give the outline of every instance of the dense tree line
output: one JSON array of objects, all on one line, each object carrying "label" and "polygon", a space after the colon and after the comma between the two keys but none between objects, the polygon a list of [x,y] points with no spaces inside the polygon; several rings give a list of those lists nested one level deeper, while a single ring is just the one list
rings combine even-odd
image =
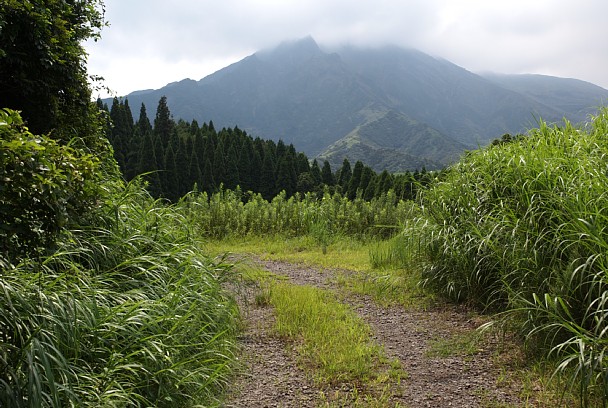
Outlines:
[{"label": "dense tree line", "polygon": [[297,152],[293,144],[286,145],[283,141],[264,140],[258,137],[253,137],[237,127],[216,130],[212,121],[201,125],[196,121],[173,120],[165,96],[159,102],[154,119],[150,120],[145,104],[141,105],[136,121],[127,100],[115,98],[109,108],[99,100],[99,107],[108,111],[113,126],[107,128],[107,135],[114,148],[115,157],[126,179],[129,180],[144,173],[152,195],[175,201],[190,191],[195,190],[211,194],[221,188],[257,192],[269,201],[283,190],[288,197],[296,193],[321,192],[328,188],[331,192],[338,192],[352,199],[358,196],[367,200],[378,197],[392,189],[400,199],[412,199],[420,185],[428,182],[429,174],[425,170],[395,175],[385,171],[378,173],[358,160],[352,168],[347,158],[335,173],[327,161],[321,165],[315,160],[310,161],[304,153]]}]

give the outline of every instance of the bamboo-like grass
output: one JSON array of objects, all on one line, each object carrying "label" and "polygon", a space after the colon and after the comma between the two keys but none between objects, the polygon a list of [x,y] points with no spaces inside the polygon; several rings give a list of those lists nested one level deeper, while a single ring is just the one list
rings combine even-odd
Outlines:
[{"label": "bamboo-like grass", "polygon": [[234,237],[279,235],[287,237],[296,237],[308,235],[315,237],[321,247],[326,248],[334,236],[339,235],[361,238],[384,238],[395,235],[404,219],[409,219],[413,203],[398,200],[393,190],[368,202],[360,197],[350,200],[338,193],[331,194],[327,191],[320,197],[312,193],[300,194],[287,198],[285,193],[278,194],[271,202],[264,200],[259,194],[243,193],[239,191],[221,190],[210,197],[205,194],[192,194],[184,199],[182,204],[189,216],[194,222],[199,233],[210,238],[219,239]]},{"label": "bamboo-like grass", "polygon": [[0,407],[110,407],[133,406],[186,407],[219,405],[218,396],[227,383],[234,357],[237,311],[234,301],[221,289],[221,283],[231,275],[229,266],[214,263],[200,252],[198,238],[192,232],[186,219],[173,208],[152,200],[136,182],[113,197],[105,207],[98,228],[67,232],[60,241],[58,250],[50,256],[13,265],[3,261],[0,277]]},{"label": "bamboo-like grass", "polygon": [[550,126],[542,122],[526,136],[515,140],[470,152],[449,170],[442,181],[423,193],[421,199],[424,226],[418,232],[422,240],[423,285],[455,301],[470,303],[492,311],[506,311],[507,319],[515,324],[531,343],[562,359],[557,372],[574,374],[580,387],[581,406],[591,406],[591,401],[601,401],[605,407],[608,403],[608,109],[602,109],[586,126],[578,127],[566,122],[561,126]]}]

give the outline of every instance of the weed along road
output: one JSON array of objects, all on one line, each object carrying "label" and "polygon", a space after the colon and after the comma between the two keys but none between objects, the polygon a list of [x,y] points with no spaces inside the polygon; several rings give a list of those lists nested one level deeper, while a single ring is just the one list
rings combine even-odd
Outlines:
[{"label": "weed along road", "polygon": [[248,266],[246,285],[239,290],[239,300],[246,326],[241,339],[243,366],[225,407],[341,407],[345,406],[378,407],[450,407],[523,406],[518,395],[520,385],[498,366],[500,355],[494,336],[479,336],[475,330],[483,320],[465,310],[451,306],[422,304],[414,305],[380,304],[370,295],[354,290],[353,282],[371,278],[364,273],[337,269],[326,269],[279,261],[258,260]]}]

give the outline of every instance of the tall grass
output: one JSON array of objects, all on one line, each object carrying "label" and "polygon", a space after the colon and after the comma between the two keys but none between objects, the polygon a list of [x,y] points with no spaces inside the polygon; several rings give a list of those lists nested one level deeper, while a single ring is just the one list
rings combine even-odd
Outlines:
[{"label": "tall grass", "polygon": [[50,256],[13,265],[3,262],[0,283],[0,407],[133,406],[180,407],[215,405],[218,393],[226,384],[233,356],[237,310],[232,300],[221,290],[221,283],[231,275],[226,265],[218,265],[200,253],[197,238],[184,218],[175,209],[151,200],[137,183],[133,183],[106,205],[101,228],[68,232],[59,241],[59,250]]},{"label": "tall grass", "polygon": [[182,203],[201,234],[212,238],[241,237],[247,235],[263,236],[276,235],[291,237],[311,235],[318,239],[319,245],[326,247],[332,236],[345,235],[356,237],[388,237],[399,231],[402,220],[410,218],[412,202],[398,200],[394,192],[390,191],[380,197],[368,202],[359,197],[352,201],[338,193],[333,194],[325,193],[321,198],[312,193],[286,198],[284,193],[278,195],[270,203],[257,194],[252,194],[245,199],[240,191],[223,190],[209,197],[205,194],[188,196]]},{"label": "tall grass", "polygon": [[608,405],[608,110],[604,109],[585,127],[576,127],[566,122],[560,127],[543,124],[515,141],[470,152],[449,170],[444,179],[422,194],[423,220],[423,277],[425,285],[456,301],[467,302],[495,310],[508,310],[528,339],[562,359],[559,371],[565,373],[571,369],[581,385],[581,403],[587,407],[593,395]]}]

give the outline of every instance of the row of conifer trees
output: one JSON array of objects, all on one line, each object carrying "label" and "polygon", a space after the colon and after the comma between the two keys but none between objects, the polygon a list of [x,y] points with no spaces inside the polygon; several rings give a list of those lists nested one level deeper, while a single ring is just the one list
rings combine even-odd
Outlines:
[{"label": "row of conifer trees", "polygon": [[141,105],[138,119],[134,120],[128,100],[114,98],[111,107],[98,100],[99,107],[108,113],[112,124],[105,130],[125,179],[129,180],[144,173],[152,195],[175,201],[190,191],[195,190],[212,194],[221,188],[234,189],[239,185],[242,191],[258,192],[268,201],[283,190],[289,197],[296,193],[321,192],[326,189],[340,193],[352,199],[358,196],[368,200],[386,193],[391,188],[400,199],[412,199],[416,194],[417,188],[428,181],[429,175],[425,170],[394,175],[385,171],[379,174],[358,160],[352,168],[347,158],[335,173],[327,160],[320,166],[316,160],[311,161],[303,152],[297,152],[293,144],[287,145],[282,141],[264,140],[258,137],[253,137],[237,127],[216,130],[212,121],[201,125],[196,121],[174,120],[167,104],[167,99],[163,96],[159,101],[153,122],[149,119],[145,104]]}]

